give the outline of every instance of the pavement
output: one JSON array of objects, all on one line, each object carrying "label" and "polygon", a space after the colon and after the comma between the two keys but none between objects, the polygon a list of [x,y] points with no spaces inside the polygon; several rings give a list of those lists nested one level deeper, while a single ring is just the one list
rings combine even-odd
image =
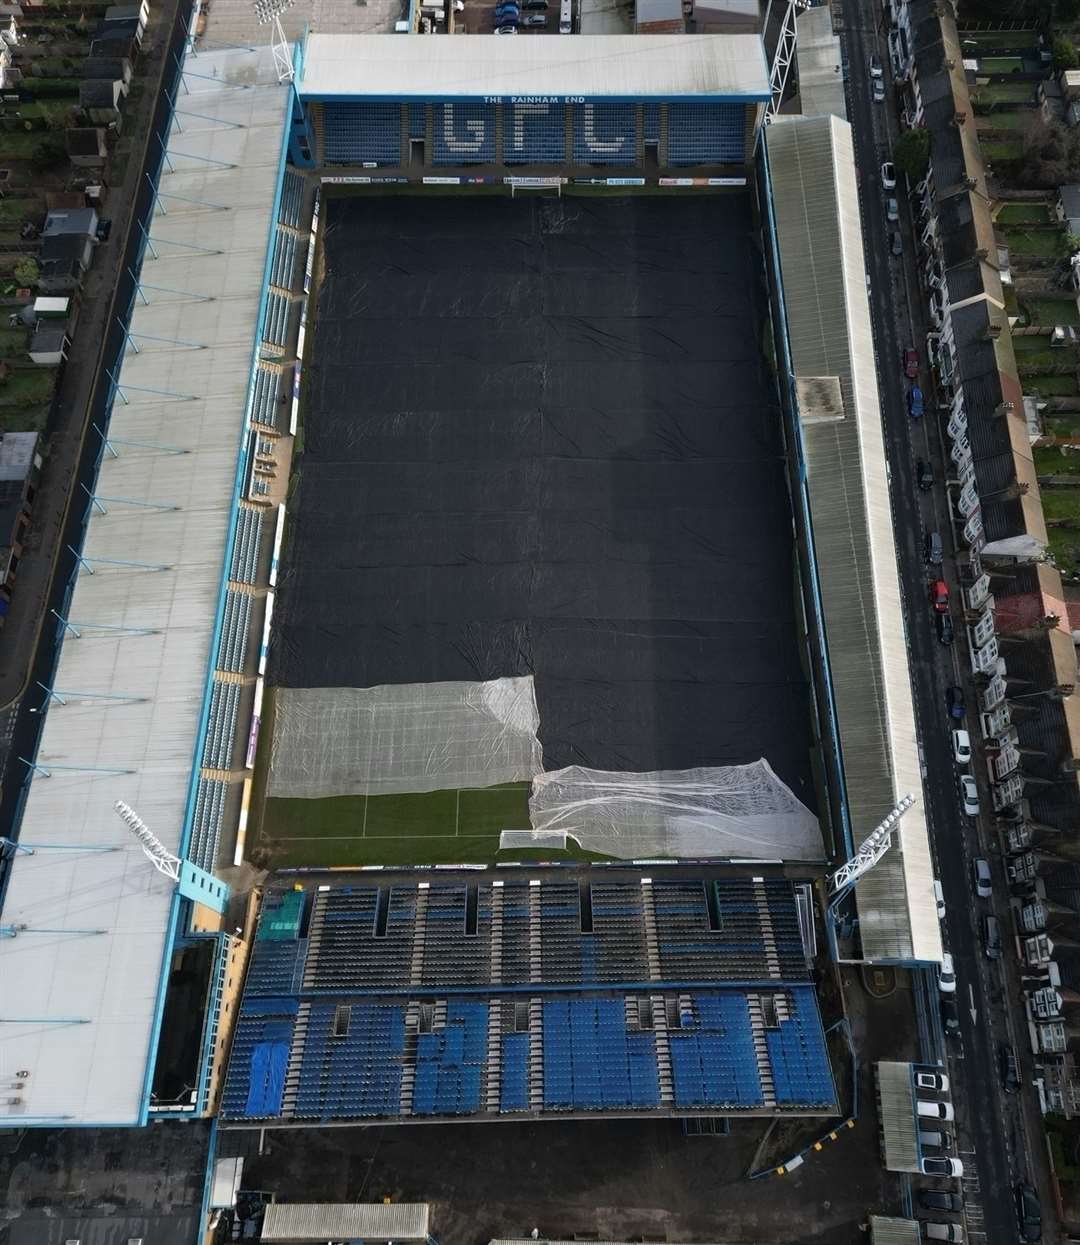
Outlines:
[{"label": "pavement", "polygon": [[[1045,1217],[1044,1241],[1058,1240],[1040,1116],[1031,1085],[1030,1048],[1021,1025],[1016,967],[1011,955],[1013,925],[999,841],[989,817],[969,818],[961,810],[944,696],[948,684],[963,684],[969,709],[966,725],[976,743],[975,696],[961,616],[954,612],[956,643],[950,648],[938,643],[927,595],[931,574],[923,559],[924,533],[939,530],[945,551],[944,573],[954,604],[959,598],[952,513],[943,483],[947,475],[943,423],[931,402],[922,421],[908,418],[900,350],[911,343],[925,356],[926,312],[916,267],[917,250],[902,185],[898,190],[904,251],[901,260],[891,258],[879,169],[899,133],[885,35],[872,0],[842,0],[840,32],[847,65],[848,113],[853,126],[870,291],[899,565],[908,608],[907,634],[924,768],[924,787],[935,855],[946,902],[945,936],[956,966],[961,1039],[950,1044],[948,1062],[958,1120],[958,1154],[965,1166],[966,1225],[969,1242],[1017,1240],[1013,1193],[1015,1182],[1027,1178],[1039,1189]],[[1024,1085],[1021,1094],[1006,1097],[999,1086],[999,1046],[1009,1040],[1021,1061]],[[981,946],[981,918],[995,910],[1006,940],[1005,957],[990,962]],[[988,902],[974,897],[971,860],[980,855],[991,861],[996,895]],[[875,51],[886,68],[886,103],[872,103],[867,62]],[[914,466],[919,457],[933,463],[937,484],[927,493],[918,491]],[[990,803],[980,765],[974,764],[985,809]],[[931,389],[925,371],[920,382],[925,393]]]}]

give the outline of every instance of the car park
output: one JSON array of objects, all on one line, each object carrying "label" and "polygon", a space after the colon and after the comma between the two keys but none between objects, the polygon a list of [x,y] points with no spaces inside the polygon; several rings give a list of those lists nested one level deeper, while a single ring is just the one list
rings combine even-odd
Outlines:
[{"label": "car park", "polygon": [[902,356],[903,367],[906,378],[914,380],[918,377],[919,369],[919,356],[916,350],[912,346],[904,349]]},{"label": "car park", "polygon": [[946,703],[949,716],[956,720],[962,720],[966,712],[966,706],[963,688],[958,685],[953,685],[946,689]]},{"label": "car park", "polygon": [[948,1076],[942,1073],[930,1072],[916,1072],[915,1077],[916,1090],[928,1090],[943,1093],[948,1093],[950,1083]]},{"label": "car park", "polygon": [[916,473],[918,488],[922,491],[929,491],[933,486],[935,482],[933,467],[927,460],[918,459],[916,466]]},{"label": "car park", "polygon": [[921,1222],[921,1229],[924,1239],[933,1241],[950,1242],[954,1245],[962,1245],[965,1239],[963,1226],[955,1223],[925,1221]]},{"label": "car park", "polygon": [[940,613],[936,615],[937,630],[939,642],[943,645],[951,645],[954,640],[954,630],[952,620],[950,615],[946,613],[942,614]]},{"label": "car park", "polygon": [[949,590],[944,580],[938,579],[931,582],[930,593],[930,600],[935,611],[939,613],[947,613],[949,606]]},{"label": "car park", "polygon": [[963,1208],[963,1200],[959,1195],[949,1192],[934,1190],[921,1190],[918,1195],[918,1202],[920,1209],[942,1211],[950,1213],[960,1213]]},{"label": "car park", "polygon": [[972,755],[971,743],[969,733],[962,729],[954,729],[952,733],[952,742],[953,756],[957,765],[964,766],[970,763]]},{"label": "car park", "polygon": [[976,895],[980,898],[989,898],[992,894],[992,880],[989,862],[984,858],[979,857],[973,860],[972,865]]},{"label": "car park", "polygon": [[1020,1084],[1018,1067],[1014,1049],[1010,1044],[1004,1043],[999,1047],[999,1060],[1002,1088],[1007,1093],[1015,1093],[1018,1089]]},{"label": "car park", "polygon": [[916,419],[921,418],[924,413],[924,397],[921,388],[915,384],[908,392],[907,397],[908,410],[911,418]]},{"label": "car park", "polygon": [[942,544],[940,534],[934,531],[927,533],[925,540],[925,554],[927,562],[933,566],[941,565],[943,558]]},{"label": "car park", "polygon": [[889,191],[895,189],[896,185],[896,168],[892,161],[886,161],[881,166],[880,173],[882,186],[884,190]]},{"label": "car park", "polygon": [[988,959],[1000,959],[1002,952],[1001,926],[995,915],[984,915],[982,925],[984,953]]},{"label": "car park", "polygon": [[944,1177],[957,1179],[962,1178],[964,1170],[963,1164],[959,1159],[950,1157],[928,1157],[922,1159],[920,1163],[920,1170],[923,1175]]},{"label": "car park", "polygon": [[949,1122],[954,1121],[954,1110],[951,1103],[918,1099],[916,1103],[917,1116],[921,1119],[931,1119]]},{"label": "car park", "polygon": [[1041,1207],[1035,1190],[1029,1183],[1023,1182],[1016,1186],[1016,1201],[1017,1219],[1021,1240],[1034,1244],[1042,1240]]},{"label": "car park", "polygon": [[968,816],[978,816],[980,809],[977,785],[974,778],[968,774],[960,777],[960,787],[963,810]]},{"label": "car park", "polygon": [[943,993],[950,994],[956,992],[956,979],[952,955],[944,951],[939,972],[939,988]]}]

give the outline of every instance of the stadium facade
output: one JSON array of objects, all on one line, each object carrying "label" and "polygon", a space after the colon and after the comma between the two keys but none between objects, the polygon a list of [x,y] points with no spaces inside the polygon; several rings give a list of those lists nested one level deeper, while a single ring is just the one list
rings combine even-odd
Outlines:
[{"label": "stadium facade", "polygon": [[[277,81],[268,53],[203,51],[174,84],[193,97],[180,129],[168,114],[154,189],[132,259],[133,286],[111,373],[104,434],[13,847],[5,848],[0,976],[6,982],[0,1054],[19,1087],[0,1106],[7,1126],[144,1125],[153,1116],[222,1113],[236,1123],[465,1116],[493,1119],[529,1107],[540,1115],[644,1111],[830,1112],[836,1105],[791,885],[695,879],[676,899],[643,901],[647,875],[593,884],[591,934],[582,929],[580,883],[506,877],[519,930],[492,936],[497,882],[364,884],[271,900],[251,941],[252,966],[227,1083],[229,978],[243,979],[251,928],[213,896],[213,874],[243,859],[283,510],[270,505],[277,439],[295,430],[317,182],[502,182],[516,185],[602,179],[747,188],[756,178],[764,210],[772,200],[759,137],[769,94],[768,68],[757,36],[397,41],[391,59],[368,37],[322,40],[297,50],[296,90]],[[853,845],[791,366],[782,382],[808,645],[837,855]],[[885,913],[892,962],[933,962],[941,943],[925,932],[934,909],[929,881],[919,874]],[[180,1093],[160,1083],[163,1026],[173,985],[174,1016],[186,1015],[195,1054]],[[155,870],[114,810],[117,800],[133,806],[173,859],[183,882]],[[715,913],[747,926],[749,952],[726,955],[724,937],[695,941],[684,925],[709,929]],[[335,956],[382,917],[399,942],[346,947],[345,959],[370,965],[368,979],[344,975]],[[460,931],[442,941],[434,912],[490,924],[481,944]],[[776,234],[769,231],[774,329],[786,341]],[[886,764],[867,808],[885,810],[900,793],[897,767]],[[175,1006],[175,982],[188,959],[199,961],[199,997]],[[347,1102],[327,1088],[342,1069],[332,1046],[342,1038]],[[615,1051],[609,1075],[584,1075],[599,1050]],[[268,912],[297,904],[297,921],[276,926]],[[461,978],[437,979],[429,975],[442,956]]]}]

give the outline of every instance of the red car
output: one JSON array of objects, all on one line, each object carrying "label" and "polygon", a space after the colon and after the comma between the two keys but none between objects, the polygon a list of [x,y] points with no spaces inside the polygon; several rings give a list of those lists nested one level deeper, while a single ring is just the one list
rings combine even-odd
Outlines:
[{"label": "red car", "polygon": [[909,379],[917,379],[919,371],[919,357],[917,351],[913,348],[906,348],[903,352],[903,365],[905,376]]},{"label": "red car", "polygon": [[940,613],[947,613],[949,606],[949,591],[947,585],[944,580],[939,580],[932,582],[930,593],[930,599],[933,606],[934,610]]}]

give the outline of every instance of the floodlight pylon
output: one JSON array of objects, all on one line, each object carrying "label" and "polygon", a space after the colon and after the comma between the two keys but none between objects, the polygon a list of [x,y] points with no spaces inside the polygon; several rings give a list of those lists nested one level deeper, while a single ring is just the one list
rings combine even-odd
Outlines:
[{"label": "floodlight pylon", "polygon": [[292,4],[295,0],[253,0],[253,7],[257,23],[271,26],[271,47],[275,68],[279,82],[293,81],[294,71],[291,46],[284,32],[281,22],[281,16]]}]

